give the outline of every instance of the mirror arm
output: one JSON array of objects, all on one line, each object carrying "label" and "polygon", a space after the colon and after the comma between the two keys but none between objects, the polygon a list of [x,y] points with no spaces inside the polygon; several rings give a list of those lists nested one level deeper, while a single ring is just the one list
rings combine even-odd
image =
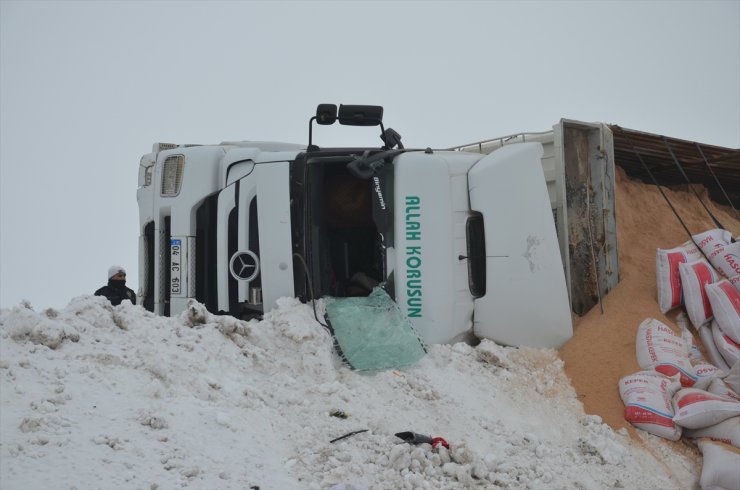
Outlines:
[{"label": "mirror arm", "polygon": [[316,116],[314,116],[310,118],[309,123],[309,140],[307,150],[309,152],[318,150],[318,147],[314,147],[312,144],[312,123],[317,119]]}]

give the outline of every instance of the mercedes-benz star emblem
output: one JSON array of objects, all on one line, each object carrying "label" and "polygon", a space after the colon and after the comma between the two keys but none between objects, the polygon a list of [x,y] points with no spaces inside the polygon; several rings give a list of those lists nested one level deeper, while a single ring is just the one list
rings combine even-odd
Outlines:
[{"label": "mercedes-benz star emblem", "polygon": [[247,281],[251,281],[258,275],[260,268],[258,256],[250,250],[245,250],[241,251],[238,251],[231,257],[229,266],[232,277],[238,280]]}]

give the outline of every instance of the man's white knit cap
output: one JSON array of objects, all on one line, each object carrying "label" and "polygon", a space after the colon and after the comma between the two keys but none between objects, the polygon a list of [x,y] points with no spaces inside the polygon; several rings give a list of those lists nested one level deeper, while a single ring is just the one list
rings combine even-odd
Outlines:
[{"label": "man's white knit cap", "polygon": [[115,275],[120,272],[124,273],[125,274],[126,273],[125,269],[121,266],[117,265],[112,265],[108,270],[108,279],[112,278]]}]

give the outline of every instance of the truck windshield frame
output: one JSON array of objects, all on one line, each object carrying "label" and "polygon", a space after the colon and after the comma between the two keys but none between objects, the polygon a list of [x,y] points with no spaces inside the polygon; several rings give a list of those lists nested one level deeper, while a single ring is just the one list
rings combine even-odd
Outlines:
[{"label": "truck windshield frame", "polygon": [[346,168],[368,149],[331,149],[299,154],[291,165],[291,218],[293,222],[294,253],[305,261],[305,265],[296,263],[294,270],[296,293],[306,299],[324,296],[341,297],[369,295],[373,287],[387,280],[386,249],[391,243],[393,223],[392,210],[392,166],[382,168],[369,179],[358,178]]}]

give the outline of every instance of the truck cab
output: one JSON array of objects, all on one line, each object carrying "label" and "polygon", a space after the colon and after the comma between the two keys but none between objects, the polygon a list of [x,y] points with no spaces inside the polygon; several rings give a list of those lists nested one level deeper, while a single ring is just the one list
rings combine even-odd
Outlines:
[{"label": "truck cab", "polygon": [[382,124],[382,106],[336,106],[323,103],[308,123],[380,126],[383,146],[355,148],[322,148],[313,144],[310,128],[308,145],[244,141],[205,145],[157,145],[141,159],[138,194],[141,230],[139,248],[140,304],[159,315],[177,315],[193,300],[203,303],[210,312],[251,319],[275,307],[279,298],[287,296],[309,301],[324,297],[365,296],[380,286],[392,297],[426,343],[446,343],[485,337],[502,344],[559,347],[572,335],[571,308],[551,200],[542,167],[543,144],[533,141],[504,145],[489,154],[470,151],[403,148],[399,134]]}]

